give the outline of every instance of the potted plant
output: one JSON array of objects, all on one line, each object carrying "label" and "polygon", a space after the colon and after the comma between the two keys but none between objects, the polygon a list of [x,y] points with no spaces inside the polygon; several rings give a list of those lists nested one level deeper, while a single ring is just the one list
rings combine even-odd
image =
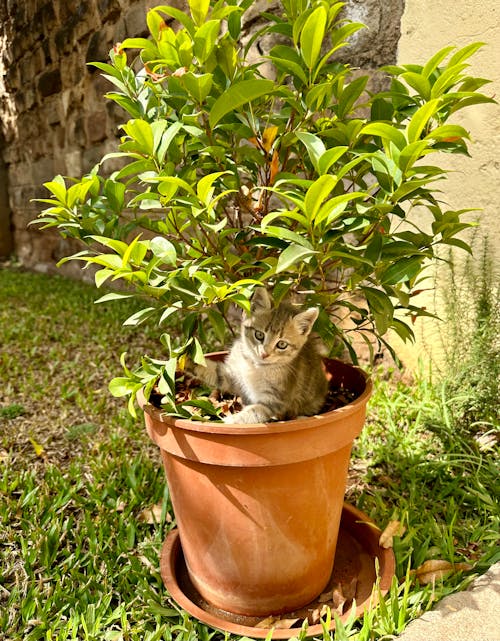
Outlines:
[{"label": "potted plant", "polygon": [[[417,300],[426,271],[442,245],[470,249],[459,233],[471,225],[463,219],[468,210],[450,211],[439,201],[439,182],[447,172],[429,159],[438,152],[467,153],[468,132],[452,120],[457,110],[492,100],[478,91],[486,81],[467,74],[468,60],[481,44],[440,50],[424,65],[386,66],[387,90],[373,93],[367,80],[338,59],[337,53],[362,26],[343,19],[342,3],[331,0],[283,0],[278,13],[263,14],[263,25],[245,47],[239,43],[243,19],[252,2],[190,0],[188,13],[164,4],[147,12],[150,38],[131,38],[113,47],[110,64],[94,63],[115,87],[107,96],[127,112],[119,148],[80,180],[57,177],[45,184],[51,194],[37,223],[79,240],[87,247],[70,258],[94,267],[97,287],[120,279],[125,286],[103,296],[100,301],[136,296],[145,305],[124,323],[131,326],[153,320],[158,324],[164,358],[145,356],[139,366],[130,370],[110,384],[112,394],[128,397],[131,412],[139,395],[150,435],[161,446],[188,567],[197,588],[215,604],[237,612],[262,614],[292,609],[321,591],[332,567],[351,442],[361,428],[371,383],[359,369],[327,360],[329,374],[355,388],[358,398],[344,408],[313,418],[240,426],[202,420],[192,409],[214,411],[205,399],[176,399],[176,373],[187,359],[205,367],[204,347],[215,339],[225,347],[235,334],[234,307],[249,315],[252,293],[264,285],[277,305],[295,293],[319,312],[314,328],[332,355],[342,344],[356,363],[355,335],[372,353],[382,344],[390,350],[387,332],[411,341],[414,320],[429,313]],[[254,45],[266,34],[274,37],[272,48],[257,56]],[[122,167],[109,176],[103,175],[108,158],[120,159]],[[286,457],[285,438],[290,436],[293,466]],[[170,319],[178,319],[174,333],[168,330]],[[333,427],[322,419],[335,414]],[[252,490],[242,487],[247,474]],[[223,508],[216,507],[215,498],[223,498]],[[245,564],[246,579],[237,574]]]}]

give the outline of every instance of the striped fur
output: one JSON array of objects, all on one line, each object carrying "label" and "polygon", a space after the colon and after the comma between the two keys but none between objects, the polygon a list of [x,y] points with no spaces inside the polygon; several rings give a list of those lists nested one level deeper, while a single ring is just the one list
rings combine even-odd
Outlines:
[{"label": "striped fur", "polygon": [[234,423],[254,423],[288,419],[316,414],[321,410],[327,393],[327,383],[322,365],[322,342],[311,330],[318,315],[316,307],[300,311],[287,302],[274,307],[271,297],[265,289],[259,288],[253,295],[250,315],[243,319],[240,336],[235,342],[225,362],[207,361],[207,367],[192,365],[193,374],[210,386],[240,396],[244,406],[241,412],[226,417],[225,422]]}]

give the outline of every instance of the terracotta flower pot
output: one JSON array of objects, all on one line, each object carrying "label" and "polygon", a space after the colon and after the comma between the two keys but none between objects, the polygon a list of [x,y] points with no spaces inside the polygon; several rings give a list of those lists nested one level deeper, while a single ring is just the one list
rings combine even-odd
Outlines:
[{"label": "terracotta flower pot", "polygon": [[[200,594],[210,603],[229,612],[253,616],[263,616],[291,611],[310,602],[323,591],[331,575],[344,497],[349,460],[353,441],[363,427],[367,402],[372,392],[371,382],[361,370],[334,360],[326,360],[325,365],[333,384],[342,385],[360,395],[347,406],[312,417],[266,424],[236,425],[197,422],[169,417],[142,399],[147,431],[154,442],[160,447],[184,556],[191,581]],[[223,358],[224,354],[213,354],[212,358]]]}]

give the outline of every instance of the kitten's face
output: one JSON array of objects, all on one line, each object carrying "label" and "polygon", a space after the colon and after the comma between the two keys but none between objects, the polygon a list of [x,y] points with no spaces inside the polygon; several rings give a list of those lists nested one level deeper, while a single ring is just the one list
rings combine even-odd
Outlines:
[{"label": "kitten's face", "polygon": [[252,300],[252,308],[250,316],[242,322],[242,338],[246,353],[256,365],[261,366],[281,364],[286,364],[295,358],[307,340],[318,313],[318,309],[312,308],[303,311],[299,311],[288,305],[284,304],[274,307],[266,292],[262,294],[258,289]]}]

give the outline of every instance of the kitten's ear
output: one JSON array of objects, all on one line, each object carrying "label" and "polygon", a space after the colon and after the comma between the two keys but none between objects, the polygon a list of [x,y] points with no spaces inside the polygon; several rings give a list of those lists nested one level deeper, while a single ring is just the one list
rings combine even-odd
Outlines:
[{"label": "kitten's ear", "polygon": [[318,308],[313,307],[306,310],[295,315],[293,320],[297,328],[300,333],[306,336],[310,333],[315,322],[318,316],[319,312]]},{"label": "kitten's ear", "polygon": [[266,289],[262,287],[258,287],[253,294],[251,301],[251,313],[271,310],[273,302],[271,297],[269,293]]}]

